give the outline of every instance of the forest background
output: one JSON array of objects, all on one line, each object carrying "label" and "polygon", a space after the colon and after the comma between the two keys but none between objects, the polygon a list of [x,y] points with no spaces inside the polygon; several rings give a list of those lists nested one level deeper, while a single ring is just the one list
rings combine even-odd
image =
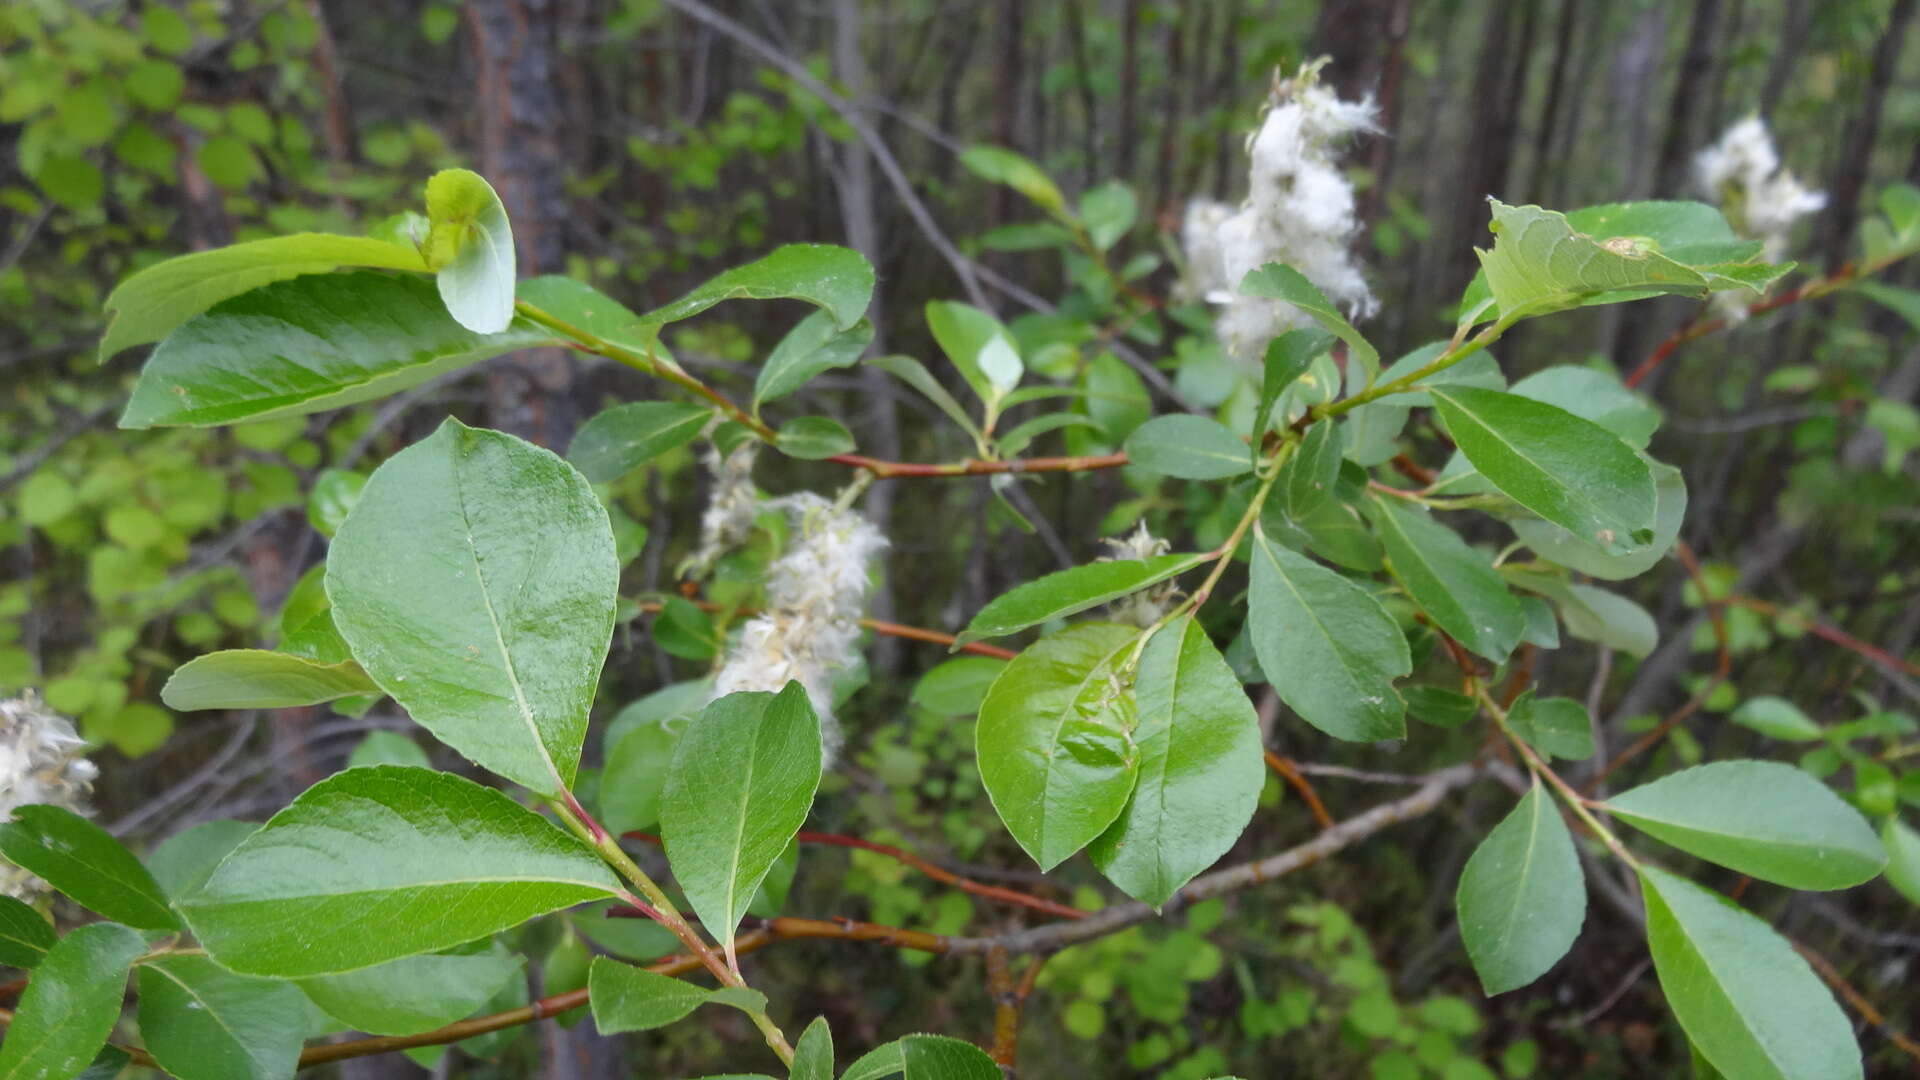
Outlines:
[{"label": "forest background", "polygon": [[[452,414],[557,448],[614,396],[648,393],[632,373],[565,353],[519,355],[358,410],[224,430],[114,431],[137,358],[96,364],[104,295],[126,274],[169,255],[300,229],[355,231],[409,206],[433,170],[463,164],[486,174],[509,207],[523,274],[569,271],[642,311],[785,241],[844,242],[878,267],[874,351],[937,356],[919,313],[927,298],[972,296],[1010,320],[1066,289],[1061,259],[1008,240],[1034,208],[961,163],[967,146],[997,144],[1033,158],[1072,197],[1118,179],[1138,196],[1138,220],[1114,250],[1141,296],[1175,295],[1178,224],[1188,200],[1244,195],[1246,147],[1275,71],[1327,55],[1323,78],[1347,97],[1375,96],[1384,134],[1359,138],[1347,157],[1366,227],[1356,248],[1384,310],[1362,327],[1389,357],[1444,334],[1486,234],[1486,196],[1562,209],[1635,198],[1697,198],[1693,156],[1743,116],[1764,116],[1788,166],[1829,201],[1796,232],[1789,253],[1809,276],[1843,269],[1882,187],[1920,180],[1920,58],[1912,0],[1363,0],[1344,3],[1094,0],[935,3],[475,0],[471,3],[13,2],[0,20],[0,692],[34,687],[99,744],[98,819],[138,848],[202,820],[260,819],[408,722],[398,710],[172,714],[157,696],[173,667],[201,651],[260,644],[323,545],[306,492],[348,483]],[[1637,387],[1667,415],[1653,450],[1686,471],[1685,552],[1625,588],[1660,628],[1646,657],[1583,643],[1540,657],[1541,684],[1589,703],[1613,749],[1660,730],[1638,770],[1744,754],[1801,762],[1859,800],[1920,818],[1920,464],[1920,266],[1892,267],[1881,291],[1802,302],[1662,351],[1699,310],[1681,299],[1588,310],[1520,328],[1499,346],[1510,375],[1577,362],[1628,375],[1658,356]],[[1042,970],[1023,1022],[1029,1075],[1242,1075],[1379,1076],[1381,1058],[1415,1047],[1461,1076],[1680,1076],[1688,1057],[1630,926],[1599,905],[1575,953],[1532,990],[1487,1002],[1460,952],[1450,898],[1463,861],[1505,807],[1504,792],[1466,790],[1430,815],[1286,880],[1064,954]],[[879,483],[867,499],[892,541],[874,617],[951,631],[1009,586],[1105,553],[1100,540],[1182,510],[1177,490],[1112,471],[1014,488],[1027,533],[981,480]],[[849,749],[823,794],[832,831],[903,846],[960,872],[1034,886],[982,795],[961,726],[915,684],[945,651],[882,635],[867,650],[870,683],[842,713]],[[798,987],[854,1046],[918,1027],[986,1037],[995,1013],[979,963],[837,941],[801,941],[758,959],[767,986]],[[1763,913],[1852,989],[1870,1075],[1910,1075],[1920,912],[1883,881],[1841,894],[1763,897]],[[516,1039],[338,1065],[346,1076],[678,1076],[739,1040],[723,1023],[616,1041],[549,1020]],[[807,849],[784,910],[955,933],[1019,920],[869,851]],[[1443,750],[1336,744],[1272,717],[1268,747],[1310,770],[1296,786],[1273,779],[1246,853],[1314,836],[1307,789],[1331,820],[1367,809]],[[640,592],[670,591],[706,496],[705,471],[679,451],[625,481],[611,499],[628,541],[651,535],[628,574]],[[841,415],[878,459],[951,460],[923,401],[858,367],[810,384],[812,411]],[[646,616],[618,635],[600,700],[604,715],[709,666],[712,628]],[[674,354],[720,383],[746,384],[792,313],[734,305],[676,332]],[[586,951],[614,948],[580,927],[553,926],[523,995],[561,984]],[[1164,375],[1141,393],[1205,396],[1208,358],[1169,351],[1132,341]],[[1735,718],[1744,703],[1779,696],[1823,730],[1803,743]],[[827,489],[842,471],[798,462],[760,480],[772,490]],[[1064,902],[1102,903],[1095,876],[1067,869]]]}]

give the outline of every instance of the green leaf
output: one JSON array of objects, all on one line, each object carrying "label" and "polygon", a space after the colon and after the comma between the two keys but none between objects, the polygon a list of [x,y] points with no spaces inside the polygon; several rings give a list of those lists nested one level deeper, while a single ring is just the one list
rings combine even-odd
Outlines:
[{"label": "green leaf", "polygon": [[706,407],[681,402],[643,401],[614,406],[589,419],[573,437],[566,459],[592,483],[611,483],[656,456],[694,441],[714,413]]},{"label": "green leaf", "polygon": [[1252,817],[1265,777],[1258,717],[1241,684],[1196,620],[1186,616],[1158,631],[1143,652],[1134,684],[1139,716],[1133,737],[1138,759],[1138,780],[1122,814],[1092,844],[1088,852],[1100,871],[1130,895],[1158,909],[1186,883],[1228,851]]},{"label": "green leaf", "polygon": [[1644,449],[1661,422],[1661,411],[1644,397],[1629,389],[1614,375],[1583,366],[1559,365],[1540,370],[1514,383],[1510,388],[1511,393],[1558,407],[1595,423],[1635,449]]},{"label": "green leaf", "polygon": [[1496,663],[1504,662],[1526,630],[1525,611],[1485,555],[1468,545],[1455,531],[1434,521],[1426,511],[1406,507],[1399,499],[1374,496],[1368,500],[1367,512],[1384,547],[1390,569],[1412,599],[1438,626],[1468,649]]},{"label": "green leaf", "polygon": [[1321,421],[1308,427],[1299,448],[1284,464],[1274,493],[1279,499],[1281,507],[1288,516],[1296,520],[1306,520],[1333,500],[1343,457],[1343,430],[1333,421]]},{"label": "green leaf", "polygon": [[862,254],[845,247],[817,244],[789,244],[755,261],[723,272],[677,300],[645,315],[642,323],[653,328],[696,315],[724,301],[734,299],[766,300],[785,298],[802,299],[830,313],[838,329],[850,329],[865,313],[871,300],[874,283],[874,270]]},{"label": "green leaf", "polygon": [[282,1080],[296,1071],[309,1011],[299,991],[288,982],[235,975],[201,955],[164,955],[145,960],[138,968],[140,1030],[147,1050],[172,1075],[200,1080]]},{"label": "green leaf", "polygon": [[1575,231],[1564,214],[1531,206],[1510,206],[1490,198],[1495,243],[1491,251],[1477,250],[1486,282],[1504,323],[1596,301],[1624,300],[1664,293],[1703,296],[1711,289],[1711,281],[1700,272],[1624,238],[1601,241]]},{"label": "green leaf", "polygon": [[1622,555],[1654,542],[1658,494],[1646,460],[1604,428],[1554,406],[1508,393],[1458,386],[1429,389],[1449,433],[1472,465],[1500,490],[1534,512],[1611,555]]},{"label": "green leaf", "polygon": [[992,145],[975,145],[962,152],[959,158],[964,166],[984,179],[1011,187],[1048,212],[1057,214],[1063,211],[1066,201],[1055,183],[1032,161],[1014,151]]},{"label": "green leaf", "polygon": [[1877,875],[1886,863],[1885,851],[1863,818],[1827,787],[1792,765],[1761,761],[1727,761],[1682,770],[1608,799],[1608,809],[1618,818],[1655,837],[1696,856],[1763,880],[1802,890],[1832,890],[1858,885]]},{"label": "green leaf", "polygon": [[1885,876],[1888,883],[1915,905],[1920,905],[1920,833],[1908,826],[1896,816],[1889,816],[1882,827],[1881,838],[1887,857]]},{"label": "green leaf", "polygon": [[1651,615],[1630,599],[1588,585],[1570,584],[1558,577],[1515,569],[1503,569],[1503,575],[1517,586],[1550,597],[1557,605],[1571,635],[1640,657],[1650,654],[1658,642],[1658,629]]},{"label": "green leaf", "polygon": [[430,224],[429,255],[436,274],[436,286],[449,314],[460,325],[478,334],[496,334],[506,330],[514,317],[516,260],[513,238],[505,207],[491,185],[478,174],[462,168],[438,171],[426,184],[426,208]]},{"label": "green leaf", "polygon": [[842,1074],[841,1080],[884,1080],[896,1076],[904,1080],[1002,1080],[1002,1071],[985,1052],[970,1043],[944,1036],[916,1033],[881,1046],[860,1058]]},{"label": "green leaf", "polygon": [[831,1031],[825,1017],[817,1017],[803,1032],[794,1049],[794,1055],[789,1072],[789,1080],[834,1080],[835,1070],[834,1050]]},{"label": "green leaf", "polygon": [[1459,728],[1474,718],[1478,709],[1477,702],[1472,698],[1454,691],[1432,686],[1411,685],[1400,688],[1408,713],[1420,721],[1448,730]]},{"label": "green leaf", "polygon": [[1100,835],[1121,815],[1133,790],[1140,760],[1132,735],[1138,724],[1138,708],[1130,685],[1123,684],[1120,666],[1140,635],[1138,629],[1107,623],[1083,623],[1041,639],[1009,662],[982,702],[976,727],[976,750],[982,782],[1008,830],[1043,870],[1050,870]]},{"label": "green leaf", "polygon": [[1587,901],[1583,872],[1569,832],[1550,795],[1537,780],[1519,803],[1479,844],[1465,866],[1455,897],[1462,939],[1487,994],[1492,995],[1523,987],[1540,977],[1565,955],[1579,934],[1584,921]]},{"label": "green leaf", "polygon": [[198,657],[176,669],[160,692],[163,703],[176,710],[280,708],[314,705],[352,695],[382,692],[354,661],[326,665],[300,656],[266,650],[241,649],[220,651]]},{"label": "green leaf", "polygon": [[912,386],[931,401],[963,430],[977,441],[981,441],[984,437],[978,426],[965,410],[925,367],[913,358],[900,355],[874,357],[869,363],[884,370]]},{"label": "green leaf", "polygon": [[430,284],[422,278],[357,272],[308,276],[270,284],[218,304],[172,331],[147,361],[120,422],[121,427],[205,426],[306,414],[382,397],[502,353],[552,342],[554,335],[522,320],[495,334],[479,335],[454,322]]},{"label": "green leaf", "polygon": [[1798,742],[1813,742],[1823,738],[1823,729],[1794,704],[1778,696],[1763,696],[1746,699],[1728,717],[1735,723],[1776,739]]},{"label": "green leaf", "polygon": [[753,1011],[764,1010],[766,998],[754,991],[739,989],[708,990],[691,983],[602,957],[592,959],[588,983],[590,1004],[597,1029],[603,1035],[654,1029],[679,1021],[702,1004],[719,1003]]},{"label": "green leaf", "polygon": [[234,820],[218,820],[201,823],[175,834],[164,841],[148,856],[147,867],[168,896],[184,896],[199,889],[217,866],[240,842],[260,828],[260,823]]},{"label": "green leaf", "polygon": [[102,363],[126,348],[162,339],[185,322],[220,302],[273,282],[304,275],[326,274],[344,265],[421,272],[429,270],[421,253],[413,247],[372,238],[315,233],[301,233],[242,243],[170,259],[129,276],[110,293],[104,304],[111,318],[98,353]]},{"label": "green leaf", "polygon": [[454,775],[398,766],[349,769],[313,786],[232,851],[199,890],[178,900],[187,922],[215,960],[238,973],[296,978],[345,972],[469,942],[551,911],[615,894],[621,888],[592,849],[502,793]]},{"label": "green leaf", "polygon": [[[601,776],[600,810],[605,826],[614,833],[653,829],[660,821],[660,808],[674,752],[686,721],[680,718],[634,725],[624,732],[607,753]],[[703,687],[701,699],[704,703],[706,691]]]},{"label": "green leaf", "polygon": [[775,445],[781,452],[791,457],[807,460],[818,460],[853,451],[856,445],[853,436],[843,424],[832,418],[824,416],[803,416],[787,420],[778,430]]},{"label": "green leaf", "polygon": [[1299,328],[1287,332],[1268,343],[1264,357],[1261,395],[1252,426],[1251,454],[1254,459],[1259,456],[1263,437],[1271,425],[1274,408],[1283,394],[1310,368],[1315,358],[1325,353],[1334,340],[1331,336],[1317,329]]},{"label": "green leaf", "polygon": [[573,780],[603,659],[611,639],[619,571],[607,513],[584,478],[554,454],[511,436],[446,420],[434,434],[382,463],[333,542],[325,580],[336,624],[366,673],[435,736],[482,766],[545,795],[557,795]]},{"label": "green leaf", "polygon": [[751,407],[757,412],[762,405],[794,392],[822,371],[854,366],[874,339],[872,324],[863,319],[844,329],[837,327],[832,313],[818,310],[801,321],[769,354],[756,379]]},{"label": "green leaf", "polygon": [[1024,366],[1012,334],[990,313],[963,303],[937,300],[926,303],[925,316],[930,331],[941,348],[979,398],[991,408],[1017,386],[1024,372]]},{"label": "green leaf", "polygon": [[345,469],[329,468],[322,470],[315,480],[309,495],[307,506],[308,520],[319,533],[330,539],[358,499],[367,479],[365,474]]},{"label": "green leaf", "polygon": [[1009,635],[1043,622],[1065,618],[1172,578],[1208,560],[1207,553],[1161,555],[1142,560],[1133,559],[1100,561],[1056,572],[1013,588],[984,606],[956,639],[956,646],[972,641]]},{"label": "green leaf", "polygon": [[49,950],[27,985],[0,1048],[0,1080],[56,1080],[79,1075],[105,1043],[120,1016],[129,967],[147,949],[145,939],[136,931],[114,923],[95,923],[76,928]]},{"label": "green leaf", "polygon": [[377,730],[370,733],[358,743],[349,755],[347,763],[348,768],[377,765],[399,765],[426,768],[431,767],[430,758],[413,738],[396,731]]},{"label": "green leaf", "polygon": [[961,656],[946,660],[925,673],[914,686],[910,699],[915,704],[939,715],[952,716],[968,716],[976,714],[988,689],[1004,668],[1007,661],[993,657],[977,656]]},{"label": "green leaf", "polygon": [[1674,1014],[1693,1044],[1721,1074],[1743,1080],[1851,1080],[1862,1076],[1859,1053],[1850,1024],[1816,974],[1769,925],[1724,898],[1657,867],[1639,866],[1646,908],[1648,940],[1658,978]]},{"label": "green leaf", "polygon": [[1306,312],[1326,330],[1346,343],[1351,357],[1357,361],[1367,376],[1366,382],[1370,387],[1380,373],[1379,353],[1326,296],[1303,273],[1282,263],[1269,263],[1250,272],[1239,285],[1239,292],[1244,295],[1282,300]]},{"label": "green leaf", "polygon": [[1263,526],[1255,528],[1248,623],[1261,668],[1283,701],[1310,724],[1337,738],[1362,742],[1404,736],[1403,702],[1391,682],[1413,669],[1406,641],[1397,625],[1373,596],[1344,577],[1269,539]]},{"label": "green leaf", "polygon": [[684,731],[676,748],[660,807],[662,839],[676,879],[708,932],[731,947],[732,935],[759,887],[806,818],[821,776],[822,752],[820,724],[801,684],[791,681],[779,695],[751,692],[730,694],[711,703]]},{"label": "green leaf", "polygon": [[16,807],[11,821],[0,825],[0,855],[43,879],[77,903],[108,918],[144,930],[176,930],[180,924],[157,882],[131,853],[103,829],[61,806],[41,804]]},{"label": "green leaf", "polygon": [[1517,537],[1545,559],[1602,580],[1624,580],[1638,576],[1650,569],[1670,552],[1682,526],[1687,505],[1687,493],[1682,471],[1666,464],[1648,461],[1655,483],[1657,505],[1653,539],[1648,545],[1625,555],[1610,555],[1556,524],[1532,517],[1513,518],[1510,523]]},{"label": "green leaf", "polygon": [[1556,757],[1569,760],[1585,760],[1595,753],[1591,719],[1584,705],[1574,699],[1562,697],[1536,698],[1531,688],[1512,704],[1508,719],[1516,734],[1550,760]]},{"label": "green leaf", "polygon": [[1081,198],[1080,213],[1094,246],[1103,252],[1109,249],[1131,229],[1137,217],[1138,203],[1133,191],[1121,181],[1109,181],[1086,192]]},{"label": "green leaf", "polygon": [[1246,445],[1223,425],[1207,417],[1187,414],[1171,414],[1154,418],[1134,429],[1125,441],[1124,448],[1132,463],[1150,471],[1182,479],[1205,480],[1221,479],[1243,474],[1252,470]]},{"label": "green leaf", "polygon": [[715,629],[712,618],[691,601],[676,595],[668,595],[652,625],[653,638],[663,651],[678,658],[699,661],[711,660],[726,643]]},{"label": "green leaf", "polygon": [[37,911],[14,897],[0,895],[0,965],[25,969],[31,969],[37,966],[57,940],[57,936],[46,918]]},{"label": "green leaf", "polygon": [[433,954],[405,957],[351,972],[300,979],[296,984],[316,1006],[332,1018],[356,1030],[378,1035],[404,1036],[433,1030],[475,1013],[512,979],[522,974],[524,960],[495,945],[486,951],[461,954]]}]

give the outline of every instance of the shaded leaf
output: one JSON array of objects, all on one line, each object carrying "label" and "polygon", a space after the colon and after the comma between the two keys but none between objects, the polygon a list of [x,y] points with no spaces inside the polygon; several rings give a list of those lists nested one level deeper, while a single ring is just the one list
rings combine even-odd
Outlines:
[{"label": "shaded leaf", "polygon": [[782,339],[765,360],[756,379],[751,405],[757,411],[761,405],[792,393],[823,371],[854,366],[874,339],[872,324],[863,319],[844,329],[838,328],[833,313],[823,310],[810,314]]},{"label": "shaded leaf", "polygon": [[1270,539],[1261,526],[1254,531],[1248,624],[1260,665],[1282,700],[1311,724],[1336,738],[1363,742],[1404,736],[1403,702],[1391,682],[1411,672],[1412,664],[1404,636],[1377,600],[1359,586]]},{"label": "shaded leaf", "polygon": [[1537,780],[1517,806],[1479,844],[1465,866],[1456,894],[1461,936],[1487,994],[1492,995],[1523,987],[1541,976],[1567,953],[1583,926],[1587,900],[1583,872],[1569,832],[1551,797]]},{"label": "shaded leaf", "polygon": [[138,967],[140,1029],[146,1048],[168,1073],[197,1080],[282,1080],[295,1072],[309,1011],[299,991],[288,982],[235,975],[201,955],[153,956]]},{"label": "shaded leaf", "polygon": [[351,660],[329,665],[293,654],[253,649],[225,650],[197,657],[175,670],[161,690],[162,702],[176,710],[282,708],[314,705],[353,695],[382,692],[380,688]]},{"label": "shaded leaf", "polygon": [[1437,522],[1425,511],[1405,506],[1396,498],[1373,496],[1366,508],[1384,548],[1390,569],[1417,605],[1442,629],[1468,649],[1497,663],[1505,661],[1527,628],[1525,611],[1485,555],[1468,545],[1456,532]]},{"label": "shaded leaf", "polygon": [[46,918],[33,908],[13,897],[0,895],[0,965],[25,969],[35,968],[58,938],[53,928]]},{"label": "shaded leaf", "polygon": [[1151,471],[1178,478],[1198,480],[1222,479],[1252,471],[1246,445],[1224,426],[1210,418],[1186,414],[1171,414],[1154,418],[1134,429],[1125,441],[1124,448],[1132,464]]},{"label": "shaded leaf", "polygon": [[1371,385],[1380,373],[1379,353],[1307,277],[1292,267],[1279,263],[1269,263],[1249,273],[1238,286],[1242,295],[1279,299],[1303,310],[1317,321],[1329,332],[1347,344],[1351,358],[1358,362],[1367,377],[1367,385]]},{"label": "shaded leaf", "polygon": [[713,414],[709,408],[682,402],[645,401],[622,404],[605,410],[588,420],[575,435],[568,449],[567,460],[592,483],[611,483],[656,456],[694,441]]},{"label": "shaded leaf", "polygon": [[401,1036],[433,1030],[470,1015],[487,1003],[504,985],[521,974],[524,961],[495,945],[487,951],[463,954],[433,954],[405,957],[359,970],[298,980],[296,986],[326,1014],[351,1028],[371,1034]]}]

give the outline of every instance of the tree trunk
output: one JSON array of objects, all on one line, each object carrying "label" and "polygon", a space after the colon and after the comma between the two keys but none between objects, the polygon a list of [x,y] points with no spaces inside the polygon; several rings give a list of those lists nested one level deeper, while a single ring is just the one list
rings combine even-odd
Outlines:
[{"label": "tree trunk", "polygon": [[1894,0],[1886,29],[1877,40],[1860,109],[1849,116],[1838,170],[1829,186],[1831,213],[1827,219],[1822,246],[1826,268],[1830,273],[1846,261],[1860,217],[1860,206],[1865,190],[1883,108],[1916,7],[1916,0]]},{"label": "tree trunk", "polygon": [[[562,181],[565,168],[561,138],[561,86],[558,76],[559,0],[475,0],[466,9],[474,65],[480,164],[505,204],[513,231],[519,271],[523,277],[558,271],[565,265],[567,208]],[[567,395],[576,367],[565,349],[539,349],[518,354],[513,365],[497,365],[489,375],[489,423],[548,447],[564,447],[579,419]]]},{"label": "tree trunk", "polygon": [[1658,198],[1678,198],[1686,186],[1688,166],[1693,150],[1699,141],[1697,120],[1705,104],[1705,89],[1713,66],[1715,37],[1720,20],[1721,0],[1696,0],[1689,27],[1685,51],[1673,91],[1667,124],[1654,174],[1653,195]]}]

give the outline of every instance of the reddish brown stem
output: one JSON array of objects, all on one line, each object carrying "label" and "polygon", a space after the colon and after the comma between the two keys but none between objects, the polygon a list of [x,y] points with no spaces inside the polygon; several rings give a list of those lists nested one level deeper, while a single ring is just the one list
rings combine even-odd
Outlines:
[{"label": "reddish brown stem", "polygon": [[[800,843],[865,850],[894,859],[940,883],[983,898],[1027,908],[1058,918],[1075,919],[1087,917],[1087,911],[1008,888],[981,883],[954,873],[901,848],[841,834],[801,831],[796,835]],[[642,832],[628,832],[623,837],[659,845],[658,836]]]},{"label": "reddish brown stem", "polygon": [[1102,455],[1015,459],[995,461],[971,460],[954,463],[916,463],[889,461],[852,454],[835,455],[825,459],[846,466],[868,470],[879,478],[930,478],[975,476],[1005,473],[1076,472],[1122,467],[1129,462],[1125,452]]},{"label": "reddish brown stem", "polygon": [[[1001,659],[1011,659],[1018,655],[1015,651],[979,642],[970,642],[956,645],[956,636],[945,632],[869,618],[861,618],[860,625],[884,635],[931,643],[947,645],[959,651]],[[727,610],[738,615],[752,615],[758,613],[749,608],[728,607],[708,601],[696,601],[696,606],[708,612]],[[665,606],[659,602],[647,601],[637,605],[639,611],[656,614]]]},{"label": "reddish brown stem", "polygon": [[[1830,275],[1810,280],[1779,295],[1750,304],[1746,309],[1747,317],[1757,316],[1807,299],[1816,298],[1836,290],[1879,267],[1865,268],[1856,262],[1849,262]],[[1663,364],[1680,346],[1690,341],[1728,328],[1729,322],[1723,318],[1698,318],[1668,335],[1623,381],[1628,388],[1636,387]]]},{"label": "reddish brown stem", "polygon": [[1878,665],[1920,679],[1920,665],[1905,660],[1874,644],[1864,641],[1830,625],[1792,611],[1784,610],[1769,602],[1742,595],[1732,595],[1719,603],[1737,605],[1767,616],[1798,621],[1808,632],[1849,650]]},{"label": "reddish brown stem", "polygon": [[1323,830],[1332,828],[1336,823],[1315,790],[1292,760],[1269,749],[1264,751],[1266,763],[1295,790],[1306,804],[1318,827]]},{"label": "reddish brown stem", "polygon": [[1826,982],[1865,1020],[1882,1031],[1893,1044],[1916,1061],[1920,1061],[1920,1043],[1892,1026],[1884,1015],[1869,1001],[1822,955],[1804,944],[1795,942],[1794,947]]}]

